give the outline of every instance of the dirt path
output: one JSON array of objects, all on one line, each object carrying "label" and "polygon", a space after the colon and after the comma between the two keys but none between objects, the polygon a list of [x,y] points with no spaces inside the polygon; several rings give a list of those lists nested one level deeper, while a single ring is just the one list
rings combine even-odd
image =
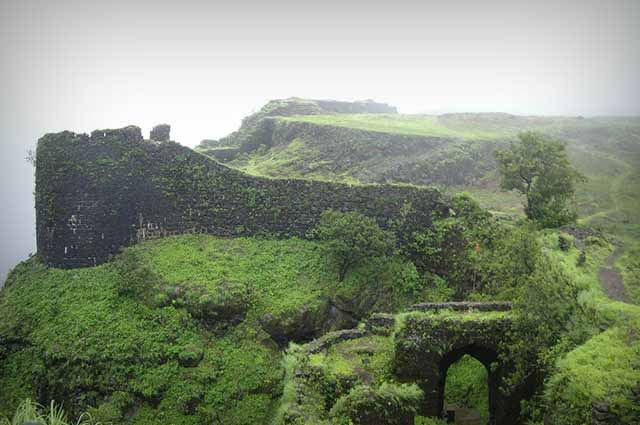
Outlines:
[{"label": "dirt path", "polygon": [[615,261],[623,254],[623,249],[617,246],[614,251],[607,259],[606,264],[601,267],[598,273],[599,279],[605,291],[610,298],[620,301],[627,302],[627,297],[625,288],[623,284],[622,277],[618,270],[614,266]]}]

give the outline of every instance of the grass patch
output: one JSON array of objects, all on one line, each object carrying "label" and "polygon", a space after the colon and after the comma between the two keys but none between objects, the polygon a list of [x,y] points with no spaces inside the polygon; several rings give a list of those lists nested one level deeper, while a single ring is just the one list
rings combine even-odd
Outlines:
[{"label": "grass patch", "polygon": [[[142,265],[158,276],[160,282],[145,299],[121,294],[121,283],[117,263],[75,270],[48,269],[34,258],[20,265],[13,271],[0,295],[0,339],[12,342],[0,348],[0,414],[10,415],[25,398],[40,394],[44,400],[57,399],[72,417],[88,410],[97,420],[120,423],[126,410],[132,424],[172,423],[177,425],[211,423],[221,419],[224,423],[245,424],[265,423],[273,413],[282,379],[279,350],[260,326],[259,319],[266,311],[285,316],[320,303],[327,277],[323,274],[321,251],[316,243],[296,239],[279,241],[246,238],[222,239],[206,236],[180,236],[141,244],[127,250],[127,255],[136,254]],[[203,307],[215,302],[220,294],[230,290],[230,281],[245,294],[246,314],[239,323],[212,333],[185,303]],[[190,291],[195,299],[165,297]]]},{"label": "grass patch", "polygon": [[457,128],[444,125],[438,116],[425,115],[381,114],[339,114],[337,115],[315,115],[284,117],[278,118],[289,121],[307,122],[322,125],[327,125],[388,133],[408,135],[463,138],[476,140],[507,137],[513,132],[495,129],[487,129]]}]

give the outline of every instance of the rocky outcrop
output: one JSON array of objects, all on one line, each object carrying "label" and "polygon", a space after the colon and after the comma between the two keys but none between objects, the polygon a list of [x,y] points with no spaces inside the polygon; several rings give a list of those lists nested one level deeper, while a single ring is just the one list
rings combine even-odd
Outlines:
[{"label": "rocky outcrop", "polygon": [[150,133],[150,138],[152,141],[165,142],[170,141],[170,125],[166,124],[159,124],[152,129]]},{"label": "rocky outcrop", "polygon": [[398,113],[396,108],[384,103],[380,103],[370,100],[349,102],[330,100],[319,100],[295,98],[273,100],[269,102],[257,112],[244,118],[239,129],[227,136],[213,143],[209,140],[203,140],[198,149],[206,152],[209,148],[232,147],[246,146],[241,150],[247,152],[248,139],[255,138],[255,132],[259,130],[262,120],[268,117],[303,115],[319,115],[349,113]]}]

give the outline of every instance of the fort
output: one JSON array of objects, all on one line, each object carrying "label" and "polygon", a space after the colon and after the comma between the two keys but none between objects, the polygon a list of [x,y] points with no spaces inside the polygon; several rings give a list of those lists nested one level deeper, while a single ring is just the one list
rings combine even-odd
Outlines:
[{"label": "fort", "polygon": [[107,262],[123,248],[144,240],[185,233],[207,233],[220,236],[263,235],[305,237],[325,210],[356,211],[376,219],[382,227],[399,226],[418,228],[430,225],[432,214],[449,215],[447,200],[436,189],[393,185],[350,185],[308,180],[257,178],[227,167],[203,155],[169,140],[169,125],[160,125],[153,130],[151,140],[144,140],[139,127],[132,126],[113,130],[96,130],[89,135],[64,132],[46,135],[39,140],[36,158],[36,212],[38,253],[48,265],[63,268],[91,266]]},{"label": "fort", "polygon": [[[478,360],[487,369],[488,407],[488,424],[514,425],[518,423],[521,400],[530,397],[538,386],[537,377],[533,375],[517,386],[505,392],[504,379],[512,371],[510,362],[505,359],[505,349],[515,319],[510,302],[444,302],[440,303],[425,303],[412,306],[407,312],[396,315],[377,313],[368,318],[364,327],[331,332],[303,346],[303,351],[306,357],[325,353],[333,347],[349,341],[365,340],[373,335],[388,337],[393,334],[393,377],[400,382],[417,384],[425,395],[417,410],[420,415],[435,417],[441,416],[445,409],[444,396],[448,368],[466,354]],[[314,365],[308,362],[301,361],[292,376],[300,403],[291,405],[289,416],[313,423],[315,412],[307,406],[309,394],[313,394],[314,380],[308,378],[314,375]],[[366,424],[378,424],[413,425],[414,415],[399,415],[391,419],[373,411],[368,413]]]}]

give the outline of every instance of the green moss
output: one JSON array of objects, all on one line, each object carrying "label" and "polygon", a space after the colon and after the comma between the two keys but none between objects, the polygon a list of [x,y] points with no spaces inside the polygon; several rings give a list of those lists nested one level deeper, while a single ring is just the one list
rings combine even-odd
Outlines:
[{"label": "green moss", "polygon": [[331,380],[343,377],[351,377],[360,382],[366,384],[373,383],[379,385],[394,378],[392,373],[394,348],[393,337],[369,336],[339,343],[332,346],[325,352],[311,355],[309,361],[310,365],[321,368]]},{"label": "green moss", "polygon": [[511,311],[486,311],[486,312],[474,310],[462,311],[456,311],[448,309],[441,309],[433,311],[413,311],[401,313],[396,316],[396,323],[397,329],[401,329],[404,325],[406,321],[412,320],[417,321],[425,321],[437,324],[445,322],[449,323],[472,322],[486,322],[506,319],[512,317]]}]

